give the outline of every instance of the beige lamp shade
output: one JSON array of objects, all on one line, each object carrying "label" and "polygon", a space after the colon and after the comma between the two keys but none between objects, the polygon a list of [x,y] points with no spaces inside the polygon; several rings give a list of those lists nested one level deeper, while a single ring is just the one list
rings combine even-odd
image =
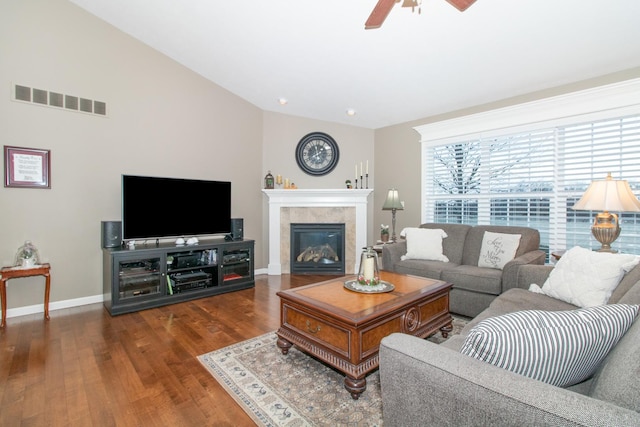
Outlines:
[{"label": "beige lamp shade", "polygon": [[392,210],[392,234],[391,238],[392,242],[396,242],[396,235],[395,231],[396,221],[396,211],[405,209],[401,201],[400,202],[399,194],[397,189],[392,188],[388,192],[386,199],[383,205],[382,210]]},{"label": "beige lamp shade", "polygon": [[611,245],[618,237],[621,231],[618,216],[608,211],[623,212],[636,212],[640,211],[640,202],[635,196],[626,180],[613,180],[610,173],[605,180],[597,180],[592,182],[583,196],[572,208],[576,210],[588,210],[603,211],[596,215],[593,225],[591,229],[593,235],[602,245],[598,251],[605,252],[616,252],[611,249]]},{"label": "beige lamp shade", "polygon": [[389,189],[386,199],[383,205],[382,210],[403,210],[404,208],[400,200],[398,190],[394,189]]},{"label": "beige lamp shade", "polygon": [[640,202],[635,196],[626,180],[613,180],[610,173],[605,180],[597,180],[592,182],[583,196],[572,208],[576,210],[613,211],[617,212],[635,212],[640,211]]}]

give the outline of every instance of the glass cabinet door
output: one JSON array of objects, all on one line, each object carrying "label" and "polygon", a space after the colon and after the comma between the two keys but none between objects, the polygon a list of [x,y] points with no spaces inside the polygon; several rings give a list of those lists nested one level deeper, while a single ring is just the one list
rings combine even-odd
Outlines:
[{"label": "glass cabinet door", "polygon": [[222,262],[223,263],[221,267],[223,284],[231,283],[236,280],[245,280],[253,278],[253,271],[251,249],[237,249],[235,250],[223,250]]},{"label": "glass cabinet door", "polygon": [[119,285],[118,299],[122,301],[144,297],[151,297],[163,294],[162,272],[160,266],[161,261],[160,257],[126,260],[119,261],[116,266]]}]

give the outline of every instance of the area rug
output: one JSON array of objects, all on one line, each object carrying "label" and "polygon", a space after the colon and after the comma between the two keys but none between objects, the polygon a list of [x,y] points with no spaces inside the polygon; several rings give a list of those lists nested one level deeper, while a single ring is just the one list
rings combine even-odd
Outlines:
[{"label": "area rug", "polygon": [[[276,345],[277,336],[274,331],[200,356],[199,360],[204,366],[259,426],[382,426],[382,406],[378,370],[366,376],[367,388],[358,400],[353,400],[344,386],[344,376],[330,367],[292,347],[287,355],[283,355]],[[466,319],[454,317],[452,334],[459,333],[466,323]],[[428,339],[438,343],[444,340],[439,332]]]}]

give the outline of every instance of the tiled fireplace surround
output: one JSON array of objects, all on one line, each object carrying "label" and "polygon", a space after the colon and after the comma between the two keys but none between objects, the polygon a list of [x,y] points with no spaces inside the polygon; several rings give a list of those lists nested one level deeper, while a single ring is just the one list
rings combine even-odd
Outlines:
[{"label": "tiled fireplace surround", "polygon": [[268,275],[278,275],[290,273],[290,223],[345,223],[345,270],[348,275],[357,273],[359,266],[359,256],[361,248],[367,245],[367,198],[373,189],[295,189],[291,190],[262,190],[269,197],[269,254]]}]

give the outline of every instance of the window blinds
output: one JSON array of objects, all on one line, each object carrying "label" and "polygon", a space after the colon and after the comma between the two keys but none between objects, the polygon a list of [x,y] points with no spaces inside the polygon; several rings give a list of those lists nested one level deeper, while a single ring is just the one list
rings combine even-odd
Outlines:
[{"label": "window blinds", "polygon": [[[541,246],[549,252],[576,246],[598,249],[599,243],[591,235],[590,229],[595,212],[574,211],[570,209],[594,179],[604,179],[609,172],[617,179],[627,179],[636,195],[640,194],[640,114],[590,122],[558,126],[488,138],[480,138],[427,147],[424,159],[424,186],[425,196],[424,217],[430,222],[452,222],[461,223],[530,226],[541,232]],[[620,215],[623,231],[614,246],[623,252],[640,253],[640,215],[636,213],[625,213]]]}]

